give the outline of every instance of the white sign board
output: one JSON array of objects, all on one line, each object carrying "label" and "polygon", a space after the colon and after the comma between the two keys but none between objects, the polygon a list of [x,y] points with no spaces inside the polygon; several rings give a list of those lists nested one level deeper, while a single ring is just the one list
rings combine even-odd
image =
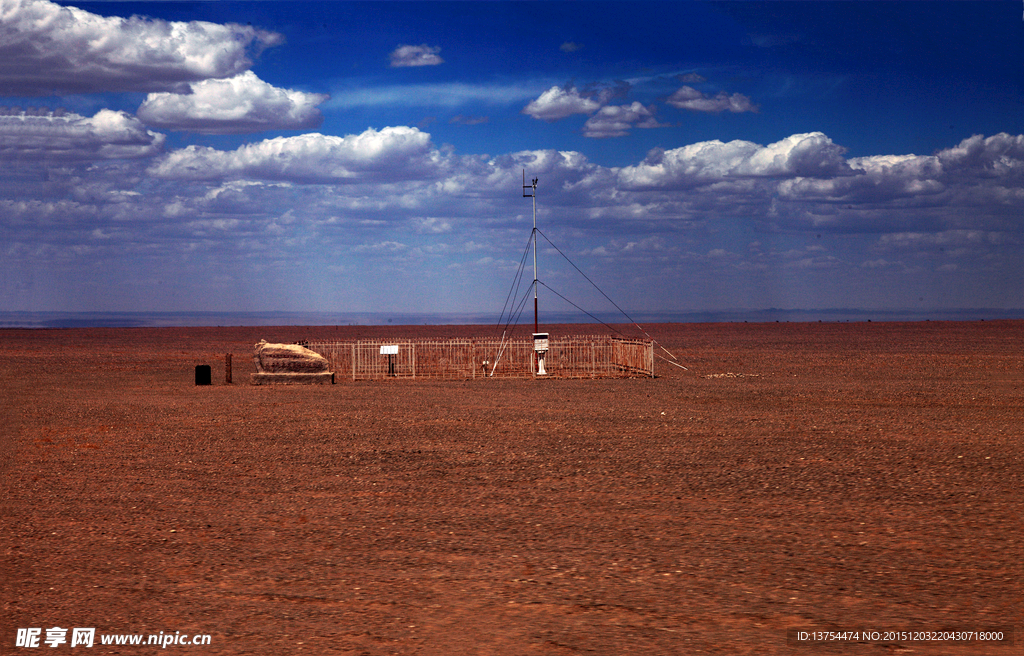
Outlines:
[{"label": "white sign board", "polygon": [[380,355],[397,355],[399,352],[399,345],[382,345],[380,348]]},{"label": "white sign board", "polygon": [[533,333],[534,343],[534,351],[545,351],[549,350],[549,346],[548,333]]}]

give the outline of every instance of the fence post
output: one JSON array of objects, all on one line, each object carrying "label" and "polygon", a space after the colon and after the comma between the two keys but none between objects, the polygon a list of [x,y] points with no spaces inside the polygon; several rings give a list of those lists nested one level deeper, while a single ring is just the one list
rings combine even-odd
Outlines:
[{"label": "fence post", "polygon": [[225,384],[232,384],[232,354],[228,352],[225,356]]}]

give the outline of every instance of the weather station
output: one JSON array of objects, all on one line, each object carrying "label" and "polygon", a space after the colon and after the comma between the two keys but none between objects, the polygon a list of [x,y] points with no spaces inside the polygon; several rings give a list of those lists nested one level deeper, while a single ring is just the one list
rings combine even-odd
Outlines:
[{"label": "weather station", "polygon": [[533,268],[534,314],[534,329],[533,336],[536,361],[535,373],[539,376],[546,376],[547,372],[545,368],[545,357],[549,349],[549,333],[539,333],[538,302],[537,247],[536,191],[539,179],[534,177],[530,185],[526,185],[525,168],[523,174],[523,197],[532,199],[533,228],[531,235],[533,254]]},{"label": "weather station", "polygon": [[[434,338],[308,342],[309,346],[321,354],[340,375],[353,381],[395,378],[430,378],[463,379],[502,377],[565,378],[654,377],[654,340],[547,237],[537,227],[537,178],[528,181],[523,170],[523,197],[532,200],[532,230],[496,328],[502,329],[499,337],[438,339]],[[538,274],[538,245],[540,236],[562,257],[643,335],[631,337],[587,311],[541,280]],[[538,290],[541,285],[557,297],[605,327],[611,334],[554,336],[540,331]],[[532,338],[514,335],[526,308],[532,291],[534,318]],[[526,272],[532,249],[533,283],[527,284]],[[673,360],[675,356],[662,347]],[[669,360],[675,366],[685,368]]]},{"label": "weather station", "polygon": [[533,333],[534,346],[534,350],[537,360],[537,367],[536,374],[540,376],[548,375],[545,366],[545,357],[549,349],[549,333]]}]

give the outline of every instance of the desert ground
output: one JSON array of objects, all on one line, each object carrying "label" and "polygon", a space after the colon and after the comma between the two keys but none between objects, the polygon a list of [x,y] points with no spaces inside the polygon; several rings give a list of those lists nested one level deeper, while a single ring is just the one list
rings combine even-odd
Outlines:
[{"label": "desert ground", "polygon": [[[35,653],[16,646],[18,628],[95,627],[93,653],[290,654],[949,654],[1024,655],[1024,435],[1024,322],[661,324],[644,327],[688,369],[657,362],[655,379],[577,380],[521,379],[345,381],[329,386],[252,386],[254,342],[418,336],[492,336],[493,326],[280,327],[3,330],[0,574],[0,653]],[[794,630],[1005,631],[1004,642],[923,642],[900,638],[797,644]],[[209,645],[101,645],[101,634],[160,634],[210,635]],[[213,386],[194,385],[196,364],[213,366]],[[594,326],[545,326],[552,334],[593,333]],[[233,354],[233,385],[223,380],[226,353]],[[38,650],[54,654],[73,649],[68,643]]]}]

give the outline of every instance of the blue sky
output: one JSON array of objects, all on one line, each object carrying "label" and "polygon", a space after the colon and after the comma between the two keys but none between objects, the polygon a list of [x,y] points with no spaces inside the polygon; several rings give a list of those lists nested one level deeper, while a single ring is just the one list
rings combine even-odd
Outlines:
[{"label": "blue sky", "polygon": [[[0,310],[71,311],[160,311],[499,312],[530,232],[530,204],[521,194],[522,171],[538,179],[539,228],[622,307],[636,312],[841,308],[926,311],[965,308],[1022,308],[1024,237],[1024,60],[1022,6],[1014,2],[274,2],[65,2],[0,0],[0,159]],[[609,305],[542,240],[540,280],[590,311],[603,312]],[[541,307],[571,309],[548,293]]]}]

